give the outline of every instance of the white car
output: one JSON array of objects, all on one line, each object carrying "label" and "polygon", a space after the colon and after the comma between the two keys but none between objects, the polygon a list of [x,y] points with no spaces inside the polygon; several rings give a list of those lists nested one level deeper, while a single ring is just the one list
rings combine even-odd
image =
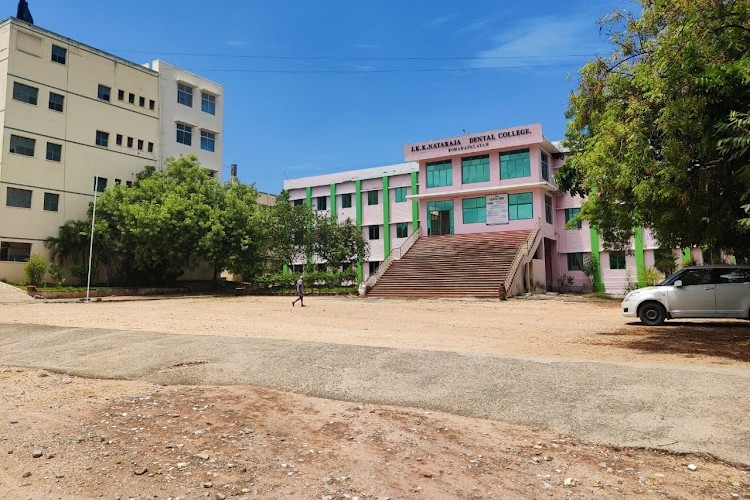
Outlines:
[{"label": "white car", "polygon": [[729,318],[750,319],[750,266],[711,265],[688,267],[682,269],[659,284],[635,290],[627,294],[622,303],[623,314],[627,317],[638,317],[643,324],[650,326],[661,325],[666,319],[679,318]]}]

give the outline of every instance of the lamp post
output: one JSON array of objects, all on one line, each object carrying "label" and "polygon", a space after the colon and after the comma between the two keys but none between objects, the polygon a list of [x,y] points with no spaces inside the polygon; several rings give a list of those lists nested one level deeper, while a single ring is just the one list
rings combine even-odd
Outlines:
[{"label": "lamp post", "polygon": [[88,268],[88,274],[86,296],[85,302],[90,302],[90,289],[91,277],[92,259],[93,253],[94,231],[94,227],[96,214],[96,210],[98,189],[98,176],[95,176],[94,189],[94,200],[92,218],[90,240],[90,246]]}]

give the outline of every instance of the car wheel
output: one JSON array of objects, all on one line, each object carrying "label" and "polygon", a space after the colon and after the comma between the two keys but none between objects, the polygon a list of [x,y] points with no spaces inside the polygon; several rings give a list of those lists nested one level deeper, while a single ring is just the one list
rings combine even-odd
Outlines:
[{"label": "car wheel", "polygon": [[652,302],[642,305],[638,313],[640,321],[645,325],[650,326],[657,326],[663,324],[666,318],[666,312],[664,308],[661,304]]}]

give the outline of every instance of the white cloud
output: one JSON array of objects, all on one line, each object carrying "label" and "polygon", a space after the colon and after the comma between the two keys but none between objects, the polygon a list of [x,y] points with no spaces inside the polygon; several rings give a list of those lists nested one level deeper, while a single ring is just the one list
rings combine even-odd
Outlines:
[{"label": "white cloud", "polygon": [[445,24],[451,21],[457,17],[456,13],[449,14],[433,18],[423,23],[421,27],[426,27],[431,28],[440,26]]},{"label": "white cloud", "polygon": [[230,47],[244,47],[248,45],[248,42],[240,40],[228,40],[224,41],[224,44]]},{"label": "white cloud", "polygon": [[492,43],[494,47],[479,52],[476,59],[468,64],[474,68],[498,68],[520,66],[540,66],[570,62],[582,62],[596,54],[606,50],[606,40],[597,39],[597,26],[592,19],[551,17],[528,18],[508,27],[501,33],[494,35]]}]

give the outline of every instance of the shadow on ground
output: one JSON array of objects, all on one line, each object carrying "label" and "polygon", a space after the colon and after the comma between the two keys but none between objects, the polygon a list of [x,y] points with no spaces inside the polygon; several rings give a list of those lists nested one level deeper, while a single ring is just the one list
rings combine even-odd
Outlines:
[{"label": "shadow on ground", "polygon": [[739,361],[750,362],[750,322],[688,322],[670,321],[662,327],[645,327],[638,323],[629,323],[629,327],[613,332],[599,334],[613,338],[611,344],[621,348],[631,349],[653,353],[682,355],[686,357],[709,356],[729,359]]}]

